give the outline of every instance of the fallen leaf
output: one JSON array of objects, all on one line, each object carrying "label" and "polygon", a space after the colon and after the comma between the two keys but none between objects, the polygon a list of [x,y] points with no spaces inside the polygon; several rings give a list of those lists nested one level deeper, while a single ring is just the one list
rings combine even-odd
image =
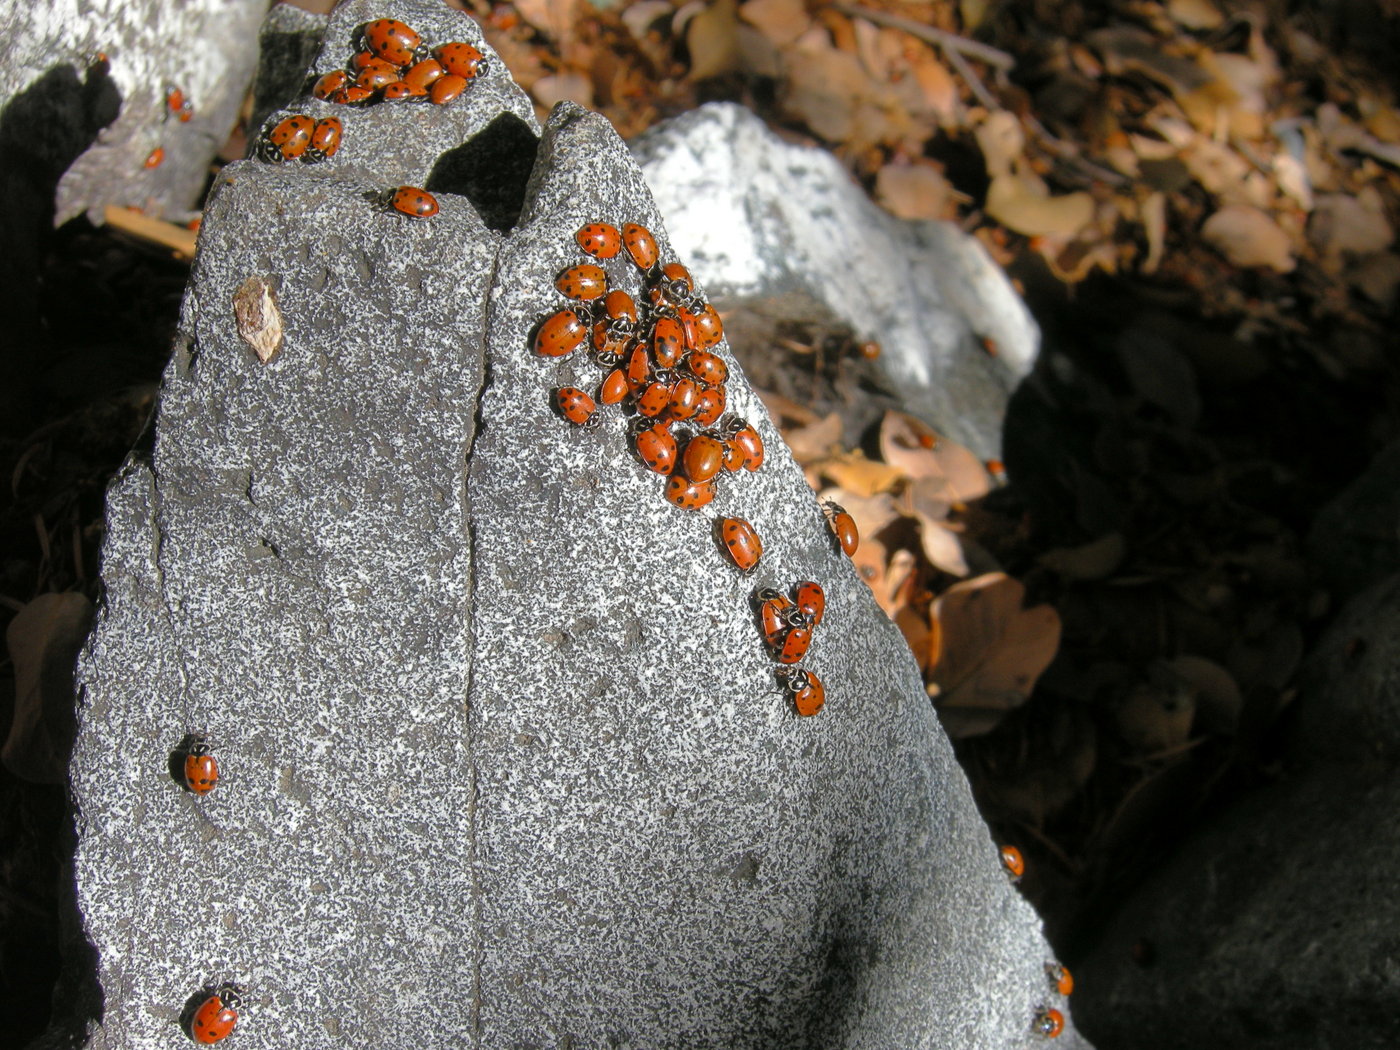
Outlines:
[{"label": "fallen leaf", "polygon": [[801,465],[830,456],[839,449],[843,435],[843,423],[839,413],[833,412],[823,418],[806,426],[785,430],[783,436],[794,459]]},{"label": "fallen leaf", "polygon": [[1385,216],[1383,203],[1373,189],[1369,192],[1354,196],[1339,194],[1318,195],[1307,229],[1308,238],[1322,255],[1368,254],[1385,250],[1393,243],[1394,233]]},{"label": "fallen leaf", "polygon": [[959,536],[941,522],[920,516],[920,533],[921,547],[926,558],[939,570],[954,576],[964,577],[970,572]]},{"label": "fallen leaf", "polygon": [[691,60],[688,78],[694,82],[737,70],[742,66],[739,38],[736,0],[715,0],[707,8],[694,16],[687,25],[686,38]]},{"label": "fallen leaf", "polygon": [[1126,541],[1120,532],[1111,532],[1089,543],[1073,548],[1057,548],[1042,555],[1036,560],[1041,566],[1070,581],[1084,581],[1104,579],[1113,573],[1121,564],[1126,552]]},{"label": "fallen leaf", "polygon": [[1196,718],[1202,728],[1219,733],[1233,733],[1238,725],[1243,706],[1243,697],[1233,676],[1223,667],[1208,659],[1193,655],[1181,655],[1166,663],[1166,669],[1194,691],[1196,699]]},{"label": "fallen leaf", "polygon": [[1210,0],[1168,0],[1167,11],[1170,17],[1181,26],[1194,30],[1208,30],[1215,29],[1223,23],[1223,16]]},{"label": "fallen leaf", "polygon": [[991,489],[991,478],[981,460],[967,448],[937,433],[915,416],[892,410],[887,411],[881,422],[880,449],[883,460],[912,479],[939,479],[946,484],[947,498],[953,502],[969,503],[987,494]]},{"label": "fallen leaf", "polygon": [[992,179],[1011,175],[1020,161],[1025,142],[1024,133],[1019,120],[1009,111],[999,111],[992,114],[976,129],[975,139],[982,154],[986,172]]},{"label": "fallen leaf", "polygon": [[757,29],[776,46],[783,47],[793,43],[812,26],[812,19],[803,0],[750,0],[739,9],[739,16]]},{"label": "fallen leaf", "polygon": [[929,659],[931,633],[928,620],[907,604],[899,606],[892,618],[903,634],[920,667],[921,673],[926,670]]},{"label": "fallen leaf", "polygon": [[579,15],[579,0],[515,0],[512,6],[522,19],[538,31],[564,45],[572,39]]},{"label": "fallen leaf", "polygon": [[898,468],[867,459],[860,451],[856,450],[829,459],[819,465],[820,471],[839,487],[851,493],[867,497],[893,489],[904,480],[905,474]]},{"label": "fallen leaf", "polygon": [[1116,712],[1116,722],[1120,735],[1140,755],[1149,755],[1175,749],[1188,740],[1195,713],[1195,699],[1193,691],[1182,682],[1174,688],[1164,688],[1155,684],[1141,683],[1129,691]]},{"label": "fallen leaf", "polygon": [[888,164],[881,168],[876,177],[875,193],[877,201],[896,217],[911,220],[936,220],[948,218],[953,210],[953,187],[934,165],[920,162],[911,164]]},{"label": "fallen leaf", "polygon": [[989,216],[1014,231],[1030,236],[1050,234],[1074,234],[1090,224],[1094,216],[1093,196],[1084,191],[1052,197],[1039,180],[1017,175],[1002,175],[994,178],[987,191],[985,209]]},{"label": "fallen leaf", "polygon": [[536,102],[547,109],[551,109],[559,102],[567,100],[589,108],[594,104],[593,82],[581,73],[565,71],[540,77],[531,86],[531,93]]},{"label": "fallen leaf", "polygon": [[823,30],[812,30],[803,35],[787,56],[790,73],[783,101],[786,110],[802,120],[818,135],[831,142],[845,142],[855,136],[859,103],[873,94],[873,86],[859,59],[850,53],[834,49]]},{"label": "fallen leaf", "polygon": [[1024,586],[1004,573],[992,573],[955,585],[936,599],[932,610],[940,623],[943,652],[931,677],[940,690],[939,709],[960,708],[964,723],[959,735],[974,735],[993,729],[1006,712],[1026,702],[1037,679],[1058,651],[1061,629],[1059,615],[1047,605],[1024,609]]},{"label": "fallen leaf", "polygon": [[1202,239],[1219,251],[1234,265],[1242,267],[1266,267],[1280,273],[1290,273],[1295,267],[1291,239],[1265,212],[1251,206],[1231,204],[1222,208],[1207,219],[1201,230]]}]

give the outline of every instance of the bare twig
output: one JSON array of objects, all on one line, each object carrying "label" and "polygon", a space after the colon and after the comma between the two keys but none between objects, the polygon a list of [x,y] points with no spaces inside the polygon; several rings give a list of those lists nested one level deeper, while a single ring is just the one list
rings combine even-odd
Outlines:
[{"label": "bare twig", "polygon": [[955,66],[960,64],[954,59],[954,55],[971,57],[1003,71],[1008,71],[1015,67],[1015,57],[1004,51],[921,23],[908,18],[879,11],[870,10],[851,4],[837,3],[834,8],[844,14],[907,32],[943,49]]},{"label": "bare twig", "polygon": [[191,260],[195,255],[196,234],[187,228],[114,206],[108,206],[104,212],[105,222],[110,226],[145,241],[171,248],[180,259]]}]

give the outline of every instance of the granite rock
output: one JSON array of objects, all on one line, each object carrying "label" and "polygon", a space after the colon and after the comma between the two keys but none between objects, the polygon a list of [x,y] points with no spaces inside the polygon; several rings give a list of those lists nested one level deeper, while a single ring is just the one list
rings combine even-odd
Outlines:
[{"label": "granite rock", "polygon": [[[620,413],[585,433],[550,412],[550,388],[601,374],[580,356],[545,360],[532,351],[533,330],[562,303],[552,279],[579,256],[571,235],[584,221],[644,222],[673,258],[664,223],[626,147],[602,118],[561,105],[538,143],[529,105],[492,54],[493,72],[452,107],[376,106],[346,113],[345,145],[324,165],[234,164],[212,194],[157,419],[153,459],[133,458],[110,489],[102,609],[80,667],[80,732],[70,773],[77,807],[77,904],[96,955],[103,1013],[86,1022],[87,1046],[113,1050],[178,1042],[180,1017],[205,983],[236,979],[248,990],[237,1036],[240,1047],[949,1047],[1032,1047],[1031,1014],[1049,995],[1039,921],[1005,876],[902,640],[833,544],[814,499],[728,349],[730,407],[753,421],[769,447],[765,469],[728,478],[710,509],[685,513],[662,500],[663,481],[629,457]],[[807,664],[826,679],[827,709],[805,720],[791,710],[760,640],[749,602],[754,587],[805,578],[824,584],[828,610]],[[481,42],[471,20],[436,3],[355,1],[331,13],[316,72],[345,63],[347,31],[371,15],[398,17],[434,38]],[[265,364],[238,331],[232,302],[251,277],[272,291],[283,340]],[[716,513],[748,516],[766,537],[765,561],[753,580],[728,567],[711,535]],[[207,733],[223,767],[219,788],[201,799],[178,784],[177,745],[189,732]],[[442,210],[425,222],[381,210],[372,198],[400,180],[433,188]],[[635,291],[637,271],[614,259],[611,279]]]},{"label": "granite rock", "polygon": [[754,321],[735,337],[737,353],[767,340],[776,324],[798,321],[880,343],[879,367],[905,408],[985,458],[1000,458],[1002,424],[1009,395],[1033,367],[1039,347],[1039,329],[1009,281],[978,242],[950,223],[899,220],[874,204],[830,152],[783,142],[753,113],[735,104],[713,103],[657,126],[632,145],[680,254],[688,259],[721,308],[742,308]]},{"label": "granite rock", "polygon": [[1329,586],[1340,596],[1350,596],[1400,569],[1400,487],[1395,483],[1400,476],[1400,442],[1393,442],[1382,450],[1358,477],[1318,512],[1313,521],[1307,540],[1309,559]]}]

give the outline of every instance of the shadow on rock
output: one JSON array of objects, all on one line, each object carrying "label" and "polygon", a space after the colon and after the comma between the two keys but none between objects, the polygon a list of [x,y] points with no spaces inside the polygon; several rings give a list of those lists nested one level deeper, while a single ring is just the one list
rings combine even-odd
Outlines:
[{"label": "shadow on rock", "polygon": [[468,197],[488,228],[501,232],[509,231],[518,221],[524,202],[526,186],[535,162],[539,139],[526,124],[513,114],[503,113],[473,138],[440,157],[428,180],[426,188],[433,192],[445,192]]}]

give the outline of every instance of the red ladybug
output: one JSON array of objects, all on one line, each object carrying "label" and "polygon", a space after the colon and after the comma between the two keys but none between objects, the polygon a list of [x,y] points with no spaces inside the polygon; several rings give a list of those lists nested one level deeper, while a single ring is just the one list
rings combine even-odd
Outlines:
[{"label": "red ladybug", "polygon": [[812,628],[819,626],[824,616],[825,601],[824,590],[819,584],[811,581],[801,581],[796,586],[794,596],[796,608],[809,622]]},{"label": "red ladybug", "polygon": [[356,77],[354,83],[363,88],[373,91],[379,90],[400,80],[400,71],[398,66],[378,58],[372,58],[366,62]]},{"label": "red ladybug", "polygon": [[1017,847],[1008,844],[1000,846],[1000,858],[1004,868],[1009,874],[1014,882],[1018,882],[1025,872],[1025,866],[1023,856]]},{"label": "red ladybug", "polygon": [[655,322],[652,334],[652,351],[658,366],[664,369],[674,367],[680,362],[685,351],[684,332],[679,322],[669,317],[662,317]]},{"label": "red ladybug", "polygon": [[576,232],[575,237],[580,248],[588,255],[604,260],[614,258],[621,249],[622,243],[621,236],[616,227],[605,223],[594,223],[583,226]]},{"label": "red ladybug", "polygon": [[630,335],[605,321],[599,321],[593,325],[592,343],[597,362],[604,366],[620,362],[631,346],[633,341]]},{"label": "red ladybug", "polygon": [[332,103],[350,105],[358,105],[366,103],[373,99],[374,92],[356,84],[350,83],[332,93],[329,99]]},{"label": "red ladybug", "polygon": [[362,31],[362,44],[379,58],[400,67],[410,65],[415,57],[415,53],[422,43],[421,36],[403,22],[391,19],[377,19],[366,24]]},{"label": "red ladybug", "polygon": [[304,162],[317,162],[333,156],[339,149],[343,130],[342,123],[338,118],[328,117],[316,121],[312,133],[310,143],[302,157]]},{"label": "red ladybug", "polygon": [[822,506],[830,528],[844,553],[849,557],[853,556],[858,547],[859,535],[854,519],[843,507],[832,501],[825,501]]},{"label": "red ladybug", "polygon": [[225,981],[196,1008],[191,1020],[190,1035],[197,1043],[208,1044],[219,1042],[231,1034],[238,1020],[243,990],[236,985]]},{"label": "red ladybug", "polygon": [[635,396],[640,396],[641,392],[649,385],[651,376],[651,368],[645,348],[638,345],[631,352],[627,358],[625,370],[630,392]]},{"label": "red ladybug", "polygon": [[736,443],[731,440],[725,442],[726,447],[724,465],[725,470],[731,473],[736,472],[742,468],[745,458],[744,450]]},{"label": "red ladybug", "polygon": [[144,162],[143,166],[147,169],[154,169],[162,164],[165,157],[165,152],[163,148],[158,146],[150,152]]},{"label": "red ladybug", "polygon": [[183,777],[185,785],[192,793],[203,796],[211,792],[217,785],[219,778],[219,770],[217,761],[212,754],[212,750],[203,734],[196,734],[191,737],[185,752],[183,767]]},{"label": "red ladybug", "polygon": [[816,674],[805,669],[786,667],[779,669],[778,673],[785,683],[799,716],[809,717],[818,713],[824,705],[825,699],[824,686]]},{"label": "red ladybug", "polygon": [[562,310],[548,318],[541,326],[536,336],[534,347],[536,353],[548,357],[559,357],[566,356],[583,344],[587,334],[587,329],[573,310]]},{"label": "red ladybug", "polygon": [[674,382],[670,389],[670,398],[668,409],[671,418],[682,421],[692,419],[698,408],[700,389],[693,379],[682,377]]},{"label": "red ladybug", "polygon": [[656,242],[650,231],[644,227],[636,224],[625,224],[621,231],[624,246],[637,267],[645,272],[650,270],[658,261],[658,250]]},{"label": "red ladybug", "polygon": [[720,441],[708,434],[697,434],[688,441],[681,458],[683,472],[693,482],[705,482],[715,477],[723,467],[724,447]]},{"label": "red ladybug", "polygon": [[460,76],[469,80],[485,74],[488,69],[488,61],[479,50],[470,44],[459,42],[452,42],[441,46],[433,53],[449,74]]},{"label": "red ladybug", "polygon": [[641,461],[651,470],[659,474],[670,474],[675,465],[677,454],[677,441],[670,431],[669,421],[650,425],[636,425],[633,437],[634,448]]},{"label": "red ladybug", "polygon": [[805,656],[812,640],[812,628],[805,626],[793,626],[782,636],[779,644],[773,646],[775,658],[780,664],[793,664],[801,661]]},{"label": "red ladybug", "polygon": [[791,615],[795,610],[795,604],[785,595],[771,588],[759,590],[756,597],[760,604],[759,613],[760,626],[766,643],[771,647],[779,647],[784,633],[792,627]]},{"label": "red ladybug", "polygon": [[597,425],[599,418],[595,415],[596,405],[592,398],[584,391],[575,387],[566,386],[558,389],[555,393],[555,403],[561,415],[569,422],[579,426],[592,427]]},{"label": "red ladybug", "polygon": [[715,424],[723,415],[726,407],[727,397],[723,387],[714,386],[701,390],[692,422],[696,425],[703,428],[707,428]]},{"label": "red ladybug", "polygon": [[351,82],[349,74],[343,70],[335,70],[322,76],[316,81],[312,91],[313,96],[322,100],[327,100],[336,92]]},{"label": "red ladybug", "polygon": [[1074,983],[1073,978],[1068,968],[1056,963],[1046,963],[1044,969],[1050,983],[1056,992],[1062,996],[1068,996],[1073,993]]},{"label": "red ladybug", "polygon": [[1061,1012],[1053,1008],[1041,1007],[1037,1012],[1033,1020],[1032,1030],[1037,1033],[1050,1038],[1058,1037],[1064,1029],[1064,1018]]},{"label": "red ladybug", "polygon": [[176,116],[180,122],[185,123],[192,119],[193,111],[192,103],[184,95],[182,90],[177,87],[170,87],[166,93],[167,116]]},{"label": "red ladybug", "polygon": [[761,539],[755,528],[746,519],[736,518],[722,518],[718,520],[719,535],[722,545],[736,566],[745,573],[751,573],[757,566],[762,556],[763,550]]},{"label": "red ladybug", "polygon": [[605,378],[599,388],[598,401],[603,404],[618,404],[626,397],[628,390],[626,375],[621,368],[614,368]]},{"label": "red ladybug", "polygon": [[265,133],[261,153],[265,160],[281,162],[300,158],[310,146],[316,123],[311,117],[299,114],[285,118]]},{"label": "red ladybug", "polygon": [[435,197],[426,190],[410,186],[401,186],[393,191],[389,199],[389,206],[404,215],[416,218],[427,218],[437,214],[439,207]]},{"label": "red ladybug", "polygon": [[425,100],[428,95],[427,89],[410,85],[402,81],[387,84],[380,93],[381,98],[386,101],[416,101]]},{"label": "red ladybug", "polygon": [[647,386],[637,399],[636,404],[637,411],[643,416],[651,418],[658,416],[667,409],[671,401],[671,390],[664,382],[656,381]]},{"label": "red ladybug", "polygon": [[705,383],[716,386],[724,383],[727,379],[727,367],[721,358],[714,354],[703,350],[692,352],[686,360],[686,367],[696,378]]},{"label": "red ladybug", "polygon": [[445,76],[445,68],[435,59],[429,58],[418,62],[402,74],[402,83],[417,93],[426,93],[427,89],[437,80]]},{"label": "red ladybug", "polygon": [[708,350],[720,342],[723,336],[723,328],[720,318],[712,305],[706,303],[698,313],[683,309],[679,311],[679,317],[684,329],[687,346],[693,350]]},{"label": "red ladybug", "polygon": [[660,278],[655,289],[663,301],[679,305],[687,302],[693,294],[693,280],[687,268],[680,263],[674,262],[662,267]]},{"label": "red ladybug", "polygon": [[429,89],[429,98],[432,103],[438,105],[443,105],[456,99],[465,91],[469,83],[467,79],[457,74],[447,73],[434,81]]},{"label": "red ladybug", "polygon": [[584,301],[590,301],[601,297],[607,292],[607,275],[601,267],[591,264],[580,264],[564,270],[557,278],[555,284],[556,288],[568,298]]},{"label": "red ladybug", "polygon": [[741,419],[736,418],[728,432],[728,439],[742,451],[744,456],[743,467],[751,472],[756,471],[762,466],[765,459],[764,445],[760,436],[752,425]]},{"label": "red ladybug", "polygon": [[668,479],[664,497],[674,505],[684,510],[696,510],[708,504],[713,500],[715,492],[713,481],[701,482],[692,482],[682,474],[678,473],[673,475]]},{"label": "red ladybug", "polygon": [[638,318],[636,304],[631,295],[619,288],[606,293],[603,299],[603,313],[612,328],[629,331],[636,326]]}]

